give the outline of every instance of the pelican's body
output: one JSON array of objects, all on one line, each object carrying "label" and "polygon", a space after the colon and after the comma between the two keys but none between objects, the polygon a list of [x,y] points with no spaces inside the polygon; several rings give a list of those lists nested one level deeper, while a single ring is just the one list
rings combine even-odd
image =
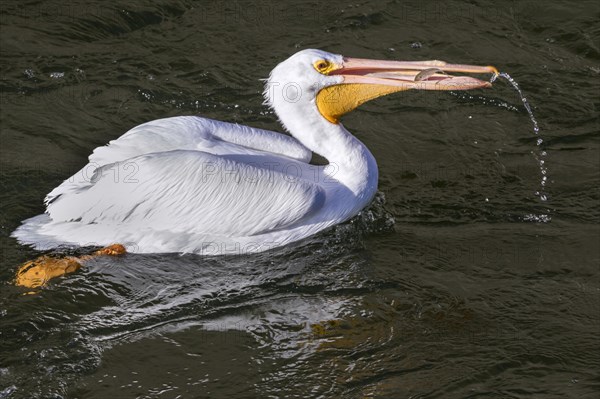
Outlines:
[{"label": "pelican's body", "polygon": [[310,165],[311,152],[292,137],[268,131],[196,117],[190,116],[156,120],[136,127],[107,146],[96,149],[84,168],[47,195],[47,213],[28,220],[15,234],[21,239],[38,237],[34,242],[50,242],[84,245],[103,245],[115,242],[123,243],[131,250],[142,252],[192,252],[206,254],[253,252],[275,247],[303,238],[355,215],[372,199],[377,187],[377,167],[373,157],[355,137],[348,143],[361,157],[350,174],[333,164],[326,166]]},{"label": "pelican's body", "polygon": [[[365,145],[349,133],[338,120],[339,116],[363,102],[381,95],[411,88],[440,89],[440,81],[458,81],[461,89],[486,86],[476,79],[466,80],[428,72],[433,63],[412,63],[392,66],[389,60],[378,75],[365,60],[350,61],[340,56],[317,50],[303,50],[274,68],[265,90],[267,101],[293,137],[269,131],[192,116],[161,119],[137,126],[106,146],[97,148],[89,158],[89,164],[48,194],[46,213],[27,220],[12,234],[22,242],[45,248],[62,244],[81,245],[106,245],[119,242],[133,252],[188,252],[212,255],[258,252],[299,240],[353,217],[371,201],[377,189],[378,173],[376,161]],[[328,166],[310,165],[313,151],[329,160]],[[418,78],[424,69],[428,74],[421,82]],[[415,79],[406,81],[407,74]],[[335,71],[349,71],[344,75]]]}]

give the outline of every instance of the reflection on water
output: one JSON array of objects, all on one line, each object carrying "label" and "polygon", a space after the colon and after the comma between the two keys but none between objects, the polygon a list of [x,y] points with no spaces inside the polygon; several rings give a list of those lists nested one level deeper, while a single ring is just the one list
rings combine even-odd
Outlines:
[{"label": "reflection on water", "polygon": [[[598,128],[598,37],[592,1],[515,2],[509,5],[486,1],[408,2],[317,2],[300,6],[284,1],[264,1],[251,8],[244,3],[136,2],[60,4],[49,2],[0,5],[0,135],[0,247],[0,398],[208,398],[517,397],[593,397],[597,394],[598,342],[600,290]],[[316,47],[350,56],[381,59],[441,60],[464,63],[494,65],[516,77],[535,108],[534,131],[512,86],[496,81],[493,90],[439,93],[405,92],[370,103],[346,117],[343,124],[372,150],[380,167],[379,198],[361,217],[292,246],[250,256],[213,257],[128,254],[120,258],[96,258],[78,272],[52,281],[32,294],[12,284],[18,265],[41,254],[8,238],[21,220],[41,213],[43,196],[84,165],[90,152],[138,124],[161,117],[192,114],[282,131],[271,111],[262,105],[262,82],[273,66],[300,48]],[[548,201],[532,195],[548,165],[551,173],[539,191]],[[62,248],[60,253],[79,256],[94,249]],[[535,128],[539,120],[544,142]],[[540,164],[531,162],[532,148]]]},{"label": "reflection on water", "polygon": [[[109,360],[114,356],[123,357],[123,345],[130,349],[129,343],[151,341],[155,351],[160,351],[165,344],[178,346],[176,337],[192,335],[196,344],[201,345],[206,341],[224,340],[221,345],[228,346],[244,340],[251,348],[268,350],[273,361],[308,356],[318,350],[323,337],[313,333],[320,323],[344,317],[357,301],[350,293],[361,285],[365,234],[385,234],[393,231],[394,220],[384,207],[384,196],[379,193],[372,205],[349,223],[297,245],[249,256],[204,257],[195,255],[147,255],[129,254],[116,258],[99,257],[89,261],[80,272],[52,282],[49,286],[35,291],[19,287],[9,287],[13,301],[33,301],[48,310],[23,319],[22,315],[12,318],[8,314],[7,321],[20,331],[29,330],[34,336],[15,334],[16,341],[44,345],[50,340],[56,347],[22,352],[25,357],[6,371],[7,375],[17,374],[16,387],[28,385],[27,376],[46,370],[35,382],[35,393],[68,391],[74,377],[92,372],[95,379],[105,353]],[[181,386],[153,387],[153,378],[145,378],[144,390],[176,393],[190,385],[221,383],[230,384],[232,377],[229,370],[229,381],[217,378],[200,378]],[[97,381],[119,395],[134,395],[139,381],[117,386],[101,379]],[[133,344],[129,356],[137,358],[143,345]],[[86,250],[61,248],[63,254],[82,252]],[[220,368],[211,364],[205,366],[211,375]],[[330,297],[318,294],[325,287],[333,293]],[[162,353],[156,360],[169,362]],[[272,389],[265,386],[260,389],[266,393]],[[255,367],[266,359],[256,359]],[[187,352],[184,356],[203,356]],[[334,294],[342,291],[342,298]]]}]

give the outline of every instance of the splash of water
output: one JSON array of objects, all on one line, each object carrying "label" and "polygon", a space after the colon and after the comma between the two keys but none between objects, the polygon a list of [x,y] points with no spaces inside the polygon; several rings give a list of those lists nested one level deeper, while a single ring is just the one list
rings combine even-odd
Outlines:
[{"label": "splash of water", "polygon": [[[537,150],[531,152],[533,155],[539,167],[541,179],[539,189],[534,193],[541,201],[546,202],[549,196],[546,190],[546,186],[548,182],[548,170],[546,164],[547,151],[543,149],[542,145],[544,141],[540,134],[540,129],[537,121],[533,113],[531,106],[516,81],[507,73],[503,72],[498,73],[493,75],[490,81],[492,83],[499,77],[503,78],[509,82],[518,93],[533,125],[533,130],[536,137],[536,146]],[[547,222],[551,219],[549,215],[526,215],[525,220],[533,220],[543,222]]]}]

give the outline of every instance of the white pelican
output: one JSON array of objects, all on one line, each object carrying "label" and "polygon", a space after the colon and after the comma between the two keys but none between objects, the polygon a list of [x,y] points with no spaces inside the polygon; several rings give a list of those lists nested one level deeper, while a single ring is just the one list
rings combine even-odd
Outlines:
[{"label": "white pelican", "polygon": [[[439,61],[410,62],[369,60],[348,58],[318,50],[310,49],[298,52],[274,68],[267,81],[264,93],[267,101],[292,137],[278,133],[194,116],[174,117],[152,121],[135,127],[107,145],[94,149],[87,166],[46,195],[46,213],[25,221],[13,234],[20,242],[44,248],[60,245],[107,245],[120,242],[133,252],[162,252],[193,253],[213,255],[258,252],[302,239],[355,216],[371,201],[377,189],[378,175],[376,160],[364,144],[347,131],[339,121],[340,117],[365,102],[383,95],[409,89],[432,90],[461,90],[489,87],[491,83],[466,76],[450,76],[449,72],[480,73],[498,73],[494,67],[449,64]],[[309,164],[313,151],[330,161],[328,166],[318,166]]]}]

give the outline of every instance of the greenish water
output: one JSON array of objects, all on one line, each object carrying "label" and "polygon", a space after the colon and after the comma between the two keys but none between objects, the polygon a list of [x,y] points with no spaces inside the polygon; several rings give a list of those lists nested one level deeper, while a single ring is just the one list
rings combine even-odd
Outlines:
[{"label": "greenish water", "polygon": [[[1,2],[0,37],[1,96],[0,121],[0,398],[261,398],[446,398],[597,397],[600,387],[600,248],[599,18],[600,9],[593,1],[555,2],[434,1],[314,2],[300,5],[285,1],[233,2],[69,2]],[[531,104],[544,141],[540,145],[522,101],[508,82],[498,80],[493,89],[460,93],[404,92],[368,103],[342,120],[371,150],[380,164],[379,200],[368,211],[349,223],[297,244],[253,256],[212,258],[157,254],[98,259],[76,274],[52,282],[33,296],[11,284],[19,264],[40,254],[8,237],[22,220],[42,212],[44,195],[83,166],[90,152],[136,125],[156,118],[193,114],[282,131],[273,113],[262,105],[262,81],[277,63],[302,48],[319,48],[353,57],[416,60],[439,59],[449,62],[494,65],[513,76]],[[540,200],[540,151],[545,151],[547,201]]]}]

